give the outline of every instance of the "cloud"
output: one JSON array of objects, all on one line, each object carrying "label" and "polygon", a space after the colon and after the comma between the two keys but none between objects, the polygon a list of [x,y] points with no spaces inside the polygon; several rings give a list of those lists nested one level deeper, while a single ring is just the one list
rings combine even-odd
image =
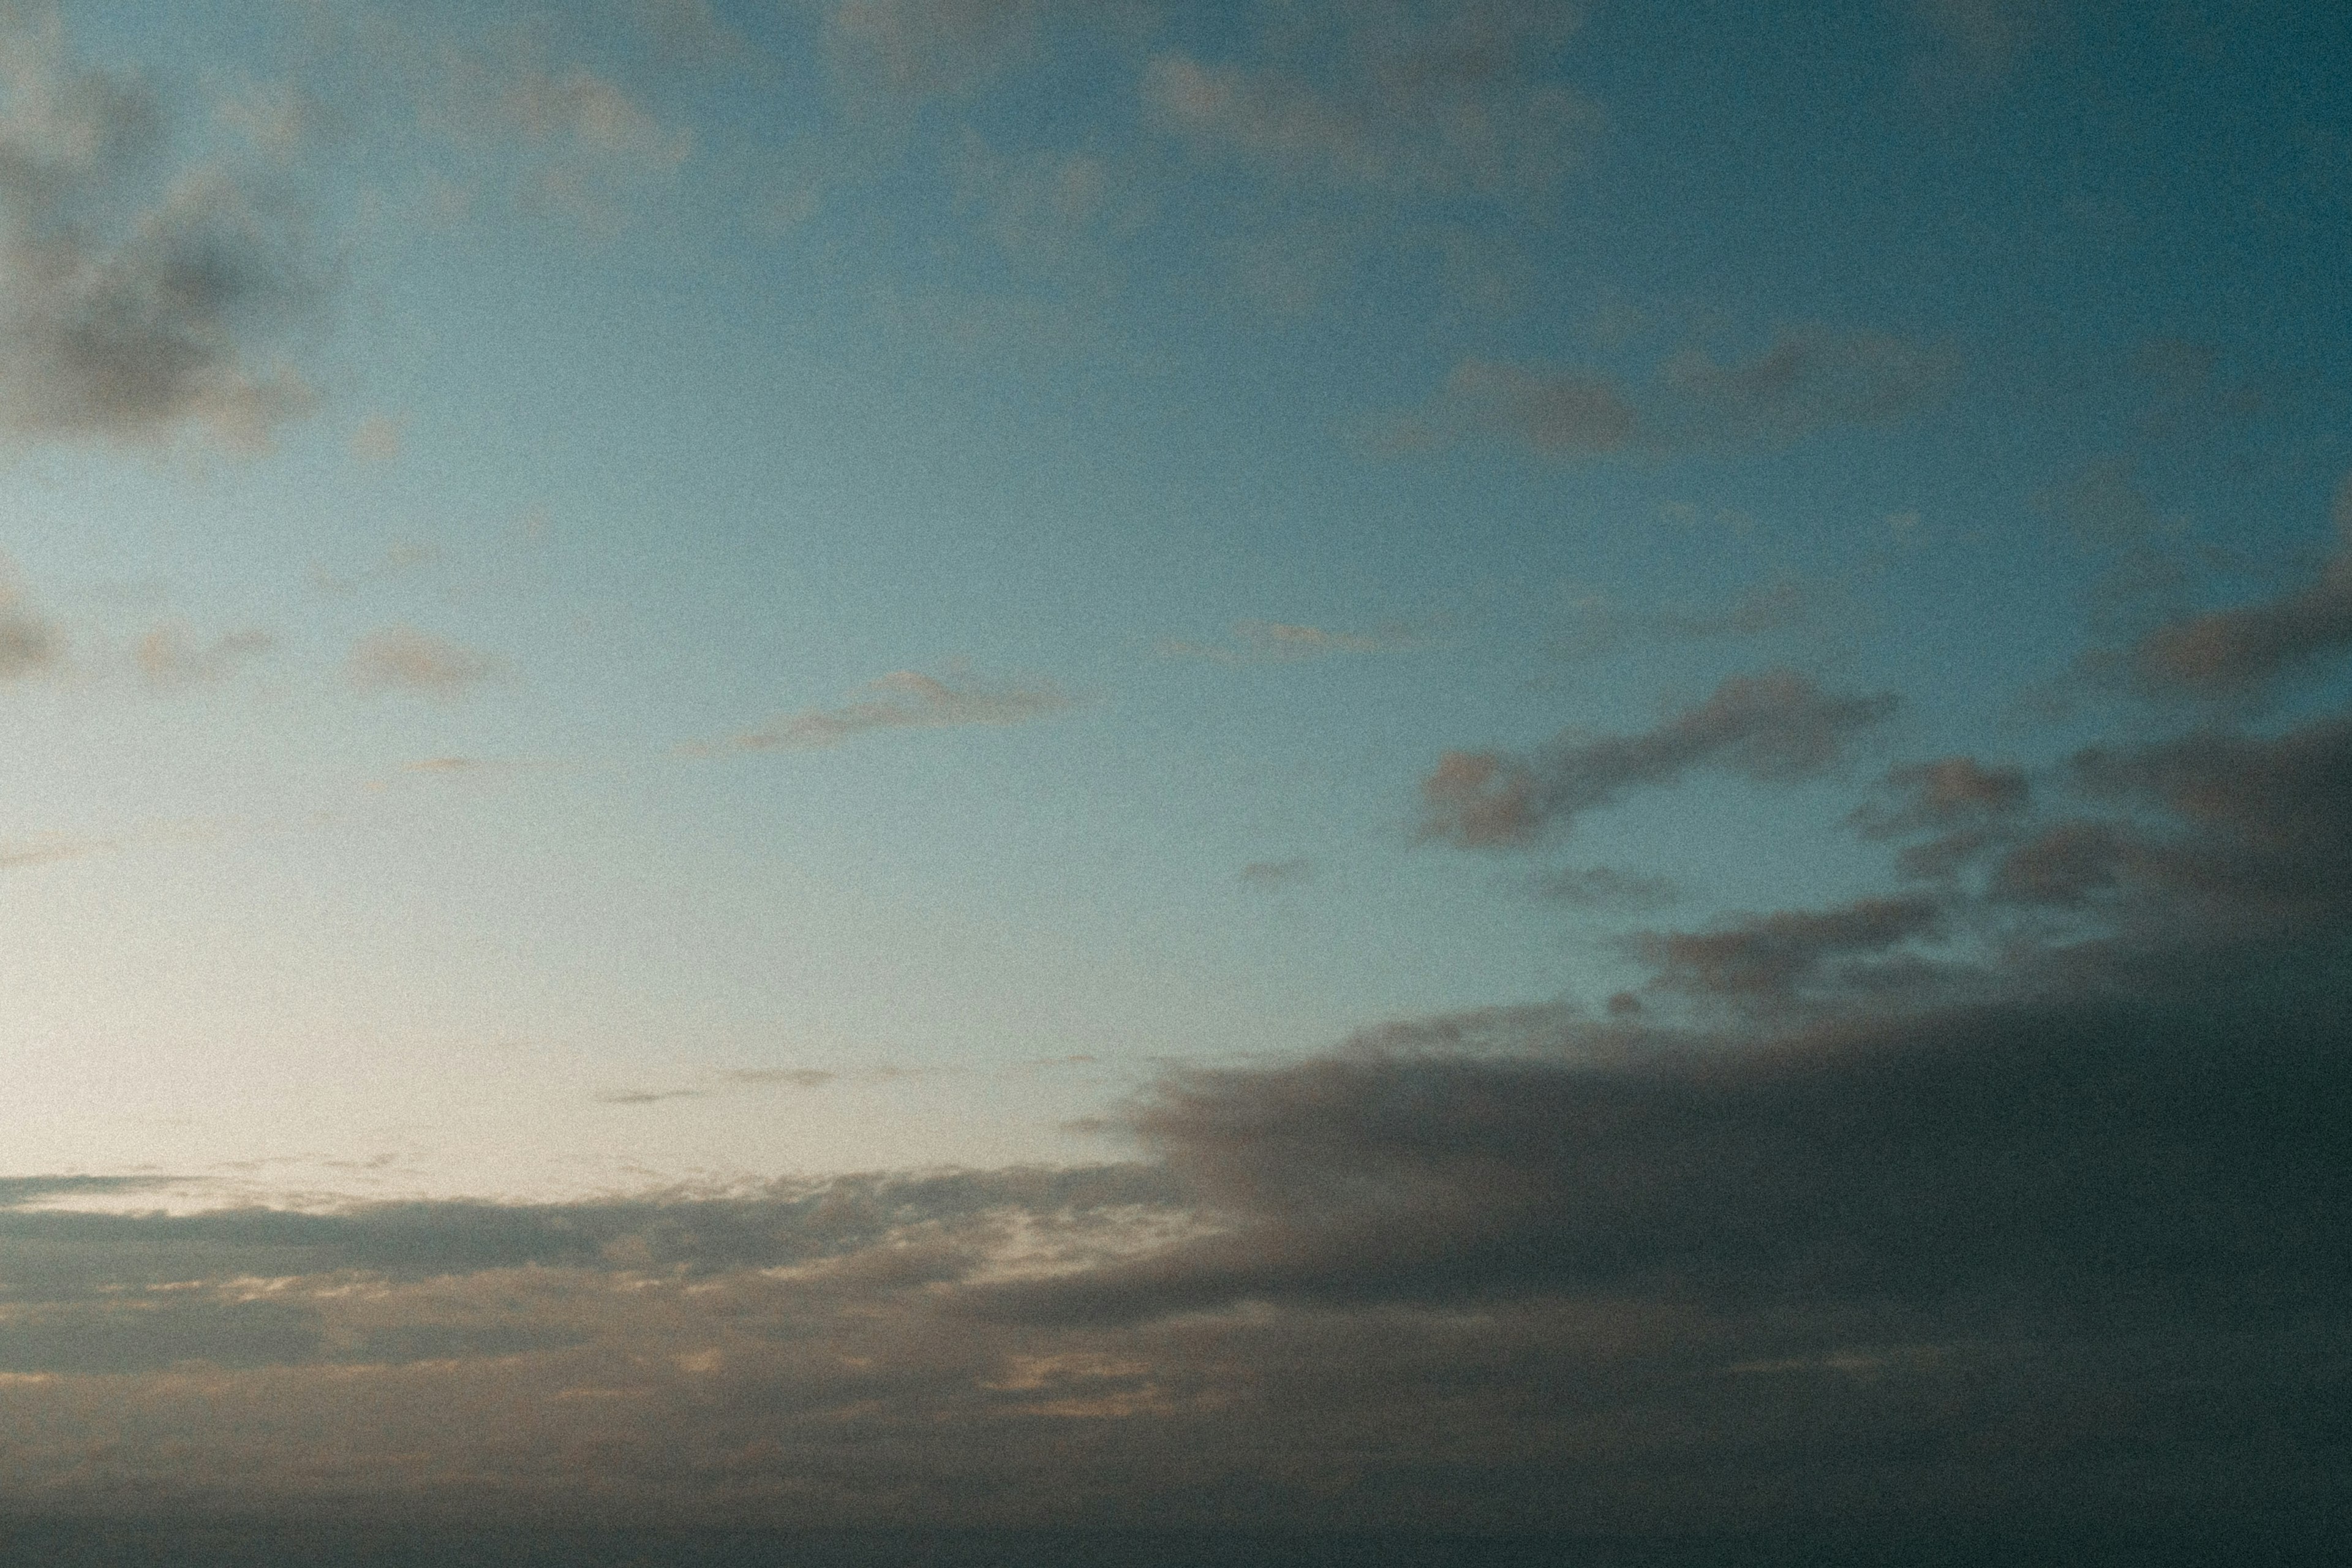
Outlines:
[{"label": "cloud", "polygon": [[1139,89],[1146,123],[1207,158],[1235,163],[1294,187],[1412,196],[1474,196],[1519,203],[1546,201],[1585,156],[1605,122],[1594,103],[1549,74],[1551,62],[1582,21],[1580,5],[1459,4],[1431,6],[1332,6],[1286,18],[1297,34],[1251,63],[1209,61],[1181,50],[1160,54],[1145,68]]},{"label": "cloud", "polygon": [[1271,888],[1298,885],[1311,879],[1314,872],[1314,863],[1303,857],[1281,859],[1253,861],[1244,866],[1239,874],[1240,879],[1246,884],[1257,887]]},{"label": "cloud", "polygon": [[1892,695],[1841,696],[1825,692],[1809,679],[1785,670],[1726,679],[1707,700],[1637,735],[1590,737],[1569,733],[1528,757],[1490,752],[1448,752],[1423,784],[1423,836],[1474,848],[1517,847],[1531,844],[1548,831],[1570,828],[1577,815],[1612,804],[1634,789],[1669,785],[1700,768],[1717,768],[1768,783],[1814,776],[1837,764],[1850,741],[1884,721],[1896,706]]},{"label": "cloud", "polygon": [[2311,583],[2273,599],[2192,616],[2158,626],[2131,649],[2131,668],[2146,689],[2158,694],[2242,701],[2352,647],[2352,476],[2337,489],[2333,510],[2340,542]]},{"label": "cloud", "polygon": [[58,836],[48,836],[27,839],[0,840],[0,872],[75,859],[114,851],[121,846],[116,839]]},{"label": "cloud", "polygon": [[346,667],[347,678],[357,689],[370,693],[399,691],[446,699],[459,696],[499,675],[503,668],[497,659],[444,638],[404,626],[394,626],[363,636],[353,644]]},{"label": "cloud", "polygon": [[1853,958],[1876,959],[1911,940],[1937,935],[1947,917],[1943,905],[1934,898],[1913,896],[1866,899],[1830,910],[1781,911],[1738,920],[1705,932],[1644,932],[1634,939],[1635,949],[1656,971],[1655,985],[1668,991],[1751,1004],[1785,1004],[1815,980],[1824,980],[1834,990],[1852,990],[1867,972],[1858,966],[1830,973],[1832,961]]},{"label": "cloud", "polygon": [[1555,869],[1534,879],[1531,885],[1538,897],[1561,905],[1576,909],[1632,910],[1652,909],[1674,902],[1680,895],[1677,887],[1668,879],[1632,874],[1606,867]]},{"label": "cloud", "polygon": [[978,682],[959,674],[938,678],[909,671],[896,671],[866,683],[842,707],[807,709],[723,742],[691,746],[688,754],[707,756],[741,751],[828,749],[860,734],[892,729],[929,729],[974,725],[1011,725],[1055,716],[1071,708],[1072,700],[1049,686],[1026,687]]},{"label": "cloud", "polygon": [[314,317],[331,281],[296,208],[217,165],[194,165],[159,175],[165,128],[156,96],[136,78],[75,66],[55,8],[11,9],[0,21],[0,426],[22,437],[154,442],[201,427],[233,447],[264,446],[276,426],[307,413],[315,400],[305,381],[274,354],[293,327]]},{"label": "cloud", "polygon": [[249,628],[226,632],[206,643],[186,623],[174,620],[160,624],[139,637],[131,650],[143,679],[152,689],[167,690],[223,680],[271,649],[275,641],[265,632]]},{"label": "cloud", "polygon": [[1173,639],[1164,640],[1156,647],[1161,657],[1199,658],[1227,665],[1297,662],[1338,655],[1376,653],[1422,646],[1419,637],[1402,628],[1387,628],[1369,634],[1335,631],[1307,625],[1246,620],[1234,623],[1229,644],[1202,644]]},{"label": "cloud", "polygon": [[350,440],[350,447],[354,457],[364,462],[381,464],[396,460],[402,449],[406,417],[378,413],[364,416],[354,428]]},{"label": "cloud", "polygon": [[826,44],[836,68],[854,82],[871,85],[895,96],[912,99],[964,92],[990,79],[1026,54],[1034,45],[1040,23],[1056,8],[1051,0],[837,0],[828,9]]},{"label": "cloud", "polygon": [[0,561],[0,682],[14,681],[51,672],[63,663],[67,644],[65,634],[56,622],[32,608],[5,563]]},{"label": "cloud", "polygon": [[1753,359],[1724,363],[1696,350],[1668,358],[1642,384],[1597,369],[1528,366],[1474,358],[1462,361],[1425,407],[1390,426],[1383,442],[1393,449],[1411,450],[1493,439],[1559,460],[1786,447],[1841,426],[1885,426],[1929,407],[1950,383],[1953,366],[1947,352],[1887,334],[1811,327],[1786,331]]},{"label": "cloud", "polygon": [[1911,8],[1920,24],[1959,62],[1972,71],[1990,77],[2005,74],[2023,58],[2032,44],[2042,36],[2061,9],[2058,0],[1911,0]]}]

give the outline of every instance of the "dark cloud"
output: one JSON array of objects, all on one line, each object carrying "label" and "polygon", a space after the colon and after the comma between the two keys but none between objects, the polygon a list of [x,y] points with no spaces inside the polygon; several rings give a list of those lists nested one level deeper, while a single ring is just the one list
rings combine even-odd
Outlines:
[{"label": "dark cloud", "polygon": [[156,94],[140,79],[76,66],[54,9],[34,8],[0,16],[0,275],[7,281],[0,318],[0,425],[23,437],[151,441],[199,426],[233,446],[261,445],[277,425],[309,411],[314,395],[278,354],[291,330],[315,316],[331,279],[296,208],[220,165],[164,169],[164,114]]},{"label": "dark cloud", "polygon": [[1911,941],[1938,934],[1946,914],[1937,900],[1916,896],[1868,899],[1830,910],[1783,911],[1739,920],[1700,932],[1647,932],[1635,939],[1636,949],[1657,972],[1656,984],[1663,989],[1748,1003],[1785,1003],[1818,979],[1838,993],[1851,990],[1862,978],[1861,970],[1831,971],[1839,960],[1878,957]]},{"label": "dark cloud", "polygon": [[2352,649],[2352,477],[2337,489],[2334,517],[2342,542],[2310,583],[2272,600],[2196,615],[2158,627],[2139,641],[2131,653],[2132,669],[2147,689],[2160,694],[2238,701],[2259,695],[2284,679],[2318,668],[2324,660]]},{"label": "dark cloud", "polygon": [[1896,701],[1891,695],[1840,696],[1789,671],[1727,679],[1706,700],[1638,735],[1589,737],[1570,733],[1524,759],[1489,752],[1448,752],[1423,783],[1424,835],[1468,847],[1505,847],[1529,844],[1549,829],[1569,827],[1578,814],[1611,805],[1634,789],[1668,785],[1702,768],[1720,769],[1760,781],[1786,781],[1816,775],[1835,765],[1853,739],[1891,715]]},{"label": "dark cloud", "polygon": [[1528,366],[1473,359],[1460,363],[1428,405],[1391,429],[1389,444],[1403,449],[1494,439],[1560,460],[1785,447],[1836,426],[1884,425],[1909,417],[1944,395],[1956,369],[1949,353],[1888,334],[1807,328],[1785,331],[1753,359],[1724,363],[1696,349],[1668,358],[1644,384],[1591,369]]}]

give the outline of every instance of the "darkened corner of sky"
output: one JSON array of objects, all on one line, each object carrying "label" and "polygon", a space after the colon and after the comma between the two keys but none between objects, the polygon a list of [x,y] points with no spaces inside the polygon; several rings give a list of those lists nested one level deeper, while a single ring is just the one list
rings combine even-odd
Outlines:
[{"label": "darkened corner of sky", "polygon": [[1643,1561],[2315,1561],[2352,1491],[2352,11],[2019,0],[1691,5],[1662,0],[621,0],[461,6],[447,0],[0,0],[0,1554],[180,1562],[551,1552],[738,1561],[1538,1561],[1583,1544]]}]

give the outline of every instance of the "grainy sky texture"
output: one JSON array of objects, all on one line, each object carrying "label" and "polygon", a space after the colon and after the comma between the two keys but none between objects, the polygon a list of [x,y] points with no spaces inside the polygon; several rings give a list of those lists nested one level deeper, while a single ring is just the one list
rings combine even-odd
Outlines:
[{"label": "grainy sky texture", "polygon": [[2352,14],[2332,5],[1591,0],[590,0],[546,6],[401,0],[4,0],[0,34],[0,1514],[646,1526],[1748,1535],[2216,1531],[2352,1506]]}]

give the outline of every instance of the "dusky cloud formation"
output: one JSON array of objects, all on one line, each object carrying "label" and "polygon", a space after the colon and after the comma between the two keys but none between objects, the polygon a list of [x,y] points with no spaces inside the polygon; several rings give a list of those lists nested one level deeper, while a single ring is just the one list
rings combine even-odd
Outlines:
[{"label": "dusky cloud formation", "polygon": [[1072,700],[1050,686],[988,683],[954,671],[942,678],[912,671],[895,671],[870,681],[839,707],[806,709],[722,742],[689,747],[691,754],[710,755],[727,752],[825,749],[866,732],[897,729],[931,729],[971,725],[1012,725],[1054,716],[1073,707]]},{"label": "dusky cloud formation", "polygon": [[1817,775],[1839,763],[1852,741],[1892,714],[1896,702],[1892,695],[1846,696],[1825,691],[1808,679],[1786,670],[1726,679],[1706,701],[1672,716],[1652,730],[1631,735],[1585,736],[1571,732],[1525,758],[1494,752],[1448,752],[1423,783],[1423,836],[1474,848],[1512,847],[1531,844],[1548,831],[1568,829],[1579,814],[1609,805],[1633,789],[1670,784],[1700,769],[1719,769],[1760,781],[1785,781]]},{"label": "dusky cloud formation", "polygon": [[276,426],[310,410],[315,395],[281,353],[289,332],[317,312],[331,277],[297,207],[220,163],[173,163],[163,104],[138,77],[80,67],[69,55],[55,6],[26,4],[0,11],[0,426],[21,439],[85,438],[152,443],[199,427],[234,447],[263,445]]}]

